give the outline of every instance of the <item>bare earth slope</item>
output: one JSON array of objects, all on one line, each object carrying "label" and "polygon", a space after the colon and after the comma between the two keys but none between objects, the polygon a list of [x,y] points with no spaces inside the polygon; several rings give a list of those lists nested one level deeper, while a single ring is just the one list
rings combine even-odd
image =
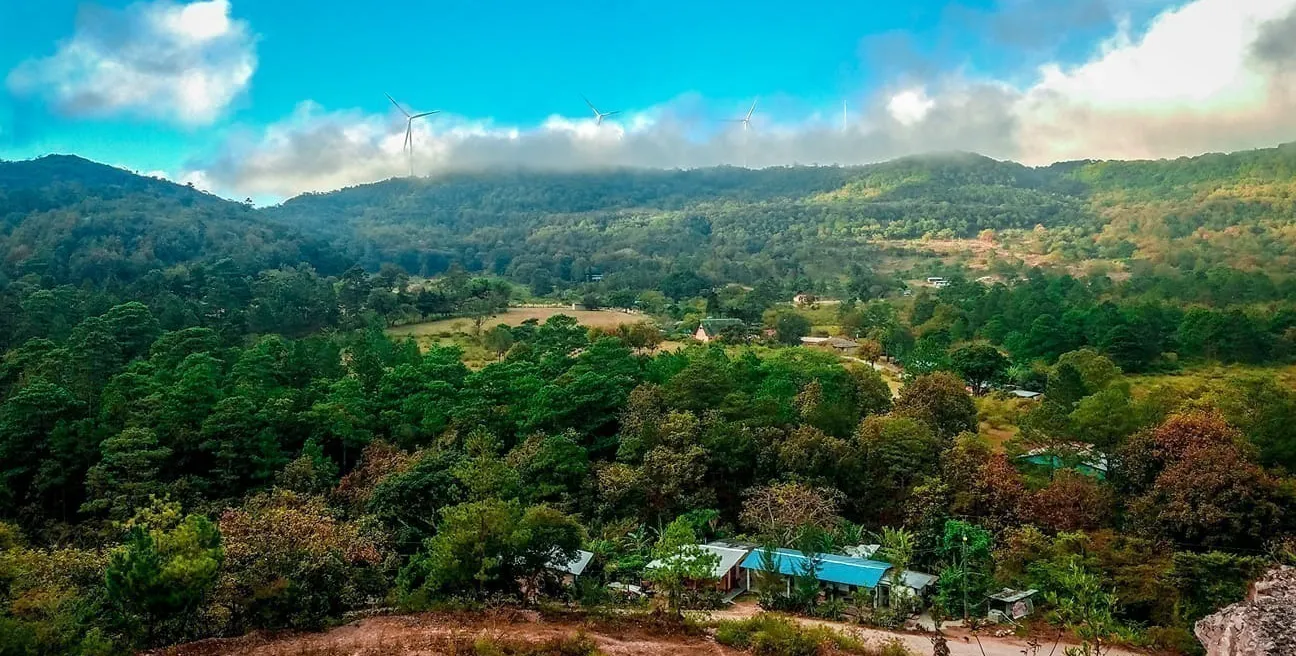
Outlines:
[{"label": "bare earth slope", "polygon": [[505,642],[523,641],[537,643],[582,633],[594,640],[601,652],[610,656],[637,656],[736,655],[742,653],[719,645],[707,636],[665,634],[659,630],[630,623],[623,624],[540,618],[538,614],[526,612],[452,615],[440,613],[374,617],[361,620],[320,633],[271,635],[257,634],[230,639],[212,639],[179,646],[157,653],[166,656],[333,656],[437,655],[462,653],[461,648],[483,638]]},{"label": "bare earth slope", "polygon": [[[594,641],[602,653],[612,656],[635,656],[736,655],[744,653],[718,644],[710,636],[684,634],[634,621],[596,620],[541,617],[537,612],[507,611],[495,613],[463,614],[430,613],[367,618],[319,633],[295,634],[254,634],[238,638],[205,640],[160,651],[155,656],[380,656],[400,654],[434,655],[463,653],[461,647],[484,637],[495,641],[539,643],[582,633]],[[931,654],[930,639],[922,635],[869,629],[836,622],[796,618],[799,623],[824,626],[854,635],[873,648],[897,640],[914,654]],[[980,644],[955,630],[947,633],[951,656],[1019,656],[1027,647],[1025,640],[981,635]],[[708,615],[713,620],[742,619],[760,612],[750,603]],[[1117,649],[1110,652],[1113,656],[1131,656],[1134,652]]]}]

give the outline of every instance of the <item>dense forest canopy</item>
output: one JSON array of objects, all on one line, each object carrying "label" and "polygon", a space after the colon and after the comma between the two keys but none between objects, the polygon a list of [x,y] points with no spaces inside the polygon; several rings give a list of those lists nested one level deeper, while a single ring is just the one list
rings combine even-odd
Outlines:
[{"label": "dense forest canopy", "polygon": [[342,271],[348,262],[326,242],[306,236],[300,229],[267,218],[247,205],[231,202],[187,187],[67,156],[51,156],[27,162],[0,163],[0,248],[5,256],[0,275],[13,280],[32,273],[54,283],[75,285],[129,283],[152,271],[190,263],[228,259],[247,272],[306,263],[328,274]]}]

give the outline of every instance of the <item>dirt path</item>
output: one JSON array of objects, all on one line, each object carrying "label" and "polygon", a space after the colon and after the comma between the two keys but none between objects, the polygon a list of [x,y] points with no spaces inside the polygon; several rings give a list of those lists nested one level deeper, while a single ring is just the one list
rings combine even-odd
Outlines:
[{"label": "dirt path", "polygon": [[[879,646],[887,642],[897,640],[916,654],[932,654],[932,644],[925,635],[869,628],[846,623],[798,617],[789,617],[802,625],[826,627],[856,636],[870,645]],[[1014,638],[1000,638],[984,635],[980,636],[980,641],[960,629],[944,629],[952,656],[1021,656],[1028,648],[1025,640]],[[720,611],[712,611],[709,616],[714,620],[743,619],[759,614],[761,610],[755,602],[744,601]],[[1113,656],[1139,656],[1138,652],[1113,649],[1109,653]],[[1061,654],[1065,646],[1078,646],[1063,642],[1054,653]],[[1052,646],[1051,640],[1040,652],[1047,655]]]}]

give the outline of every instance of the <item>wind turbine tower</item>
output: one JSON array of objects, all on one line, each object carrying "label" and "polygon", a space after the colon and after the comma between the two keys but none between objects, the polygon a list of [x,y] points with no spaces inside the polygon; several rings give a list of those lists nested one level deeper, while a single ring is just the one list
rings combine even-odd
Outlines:
[{"label": "wind turbine tower", "polygon": [[436,114],[441,110],[436,110],[414,114],[407,111],[389,94],[384,94],[391,102],[407,119],[407,129],[403,146],[403,150],[407,152],[409,165],[409,176],[414,177],[414,145],[412,133],[412,125],[414,120]]},{"label": "wind turbine tower", "polygon": [[748,165],[747,163],[749,135],[748,134],[751,127],[751,123],[754,112],[757,106],[758,98],[753,100],[753,102],[747,113],[743,117],[734,119],[726,119],[730,122],[742,123],[743,137],[743,142],[744,160],[743,165],[745,169]]}]

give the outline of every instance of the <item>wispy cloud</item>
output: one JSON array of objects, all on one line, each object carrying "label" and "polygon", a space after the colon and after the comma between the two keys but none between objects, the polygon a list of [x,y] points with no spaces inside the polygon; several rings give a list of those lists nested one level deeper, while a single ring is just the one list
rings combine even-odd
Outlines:
[{"label": "wispy cloud", "polygon": [[[865,163],[908,153],[963,147],[1002,156],[1011,155],[1011,125],[1002,122],[1012,98],[998,88],[979,86],[950,92],[934,105],[917,91],[901,96],[912,99],[896,117],[884,102],[849,117],[849,125],[843,128],[840,113],[830,119],[783,123],[757,113],[747,134],[738,124],[692,120],[693,102],[680,101],[607,119],[600,127],[593,119],[552,116],[536,127],[517,127],[448,114],[415,126],[415,170],[420,175],[511,167],[557,170],[582,170],[615,167],[688,168],[726,164],[759,167],[799,164]],[[260,130],[235,135],[215,156],[194,163],[218,192],[285,197],[307,191],[320,191],[407,174],[407,163],[402,149],[404,125],[401,117],[350,111],[328,111],[311,102],[302,103],[290,117]]]},{"label": "wispy cloud", "polygon": [[[866,96],[842,122],[840,111],[827,110],[810,118],[785,121],[759,110],[751,132],[744,134],[737,124],[697,119],[706,103],[691,95],[595,125],[593,119],[553,116],[537,126],[508,126],[463,116],[441,115],[416,127],[416,168],[419,174],[503,167],[521,167],[570,170],[625,166],[685,168],[725,164],[759,167],[794,164],[858,164],[932,150],[968,150],[1037,164],[1065,159],[1166,157],[1269,145],[1296,137],[1296,89],[1292,65],[1296,52],[1296,0],[1198,0],[1161,13],[1139,30],[1122,23],[1079,65],[1049,63],[1024,76],[1026,83],[911,67],[896,75],[895,82]],[[215,155],[192,162],[191,171],[221,193],[281,198],[305,191],[321,191],[405,174],[402,120],[392,112],[330,111],[309,102],[278,123],[235,135]],[[704,113],[717,117],[741,115],[746,108],[726,107]],[[1097,20],[1083,13],[1074,20]]]},{"label": "wispy cloud", "polygon": [[257,65],[253,36],[246,22],[231,18],[229,0],[214,0],[181,4],[165,0],[132,4],[121,11],[86,5],[80,12],[74,33],[49,57],[27,60],[7,75],[9,91],[21,96],[43,96],[61,111],[76,116],[106,116],[124,114],[161,119],[179,124],[198,125],[211,123],[246,89]]}]

